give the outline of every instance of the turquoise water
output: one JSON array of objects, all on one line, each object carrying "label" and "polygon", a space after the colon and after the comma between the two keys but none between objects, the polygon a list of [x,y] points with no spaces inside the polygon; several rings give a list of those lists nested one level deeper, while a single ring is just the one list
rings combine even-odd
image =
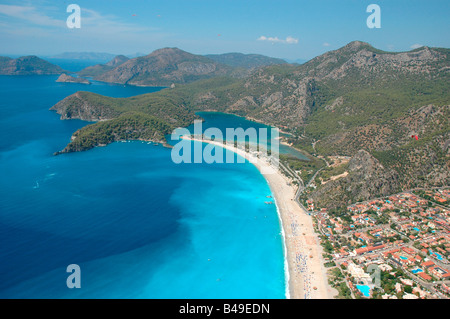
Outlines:
[{"label": "turquoise water", "polygon": [[[170,159],[170,149],[139,142],[117,143],[85,152],[52,156],[53,152],[60,150],[67,144],[73,132],[88,123],[81,121],[59,121],[59,115],[47,110],[62,98],[78,90],[87,90],[115,97],[130,96],[157,90],[153,89],[102,84],[97,82],[90,86],[55,82],[57,76],[6,77],[0,76],[0,194],[0,298],[284,298],[286,291],[282,240],[276,206],[263,204],[270,190],[265,180],[252,164],[174,164]],[[70,264],[78,264],[81,269],[81,289],[68,289],[66,267]]]},{"label": "turquoise water", "polygon": [[419,268],[412,270],[412,273],[415,274],[422,272],[423,272],[423,270]]},{"label": "turquoise water", "polygon": [[367,285],[356,285],[357,289],[366,297],[370,297],[370,287]]},{"label": "turquoise water", "polygon": [[[234,115],[215,112],[197,112],[196,114],[205,120],[206,122],[202,124],[203,130],[212,127],[219,128],[222,132],[226,132],[226,127],[241,128],[246,131],[249,128],[255,128],[258,133],[260,128],[268,129],[268,134],[267,139],[262,139],[258,142],[267,145],[270,149],[270,130],[272,127],[259,123],[247,120],[245,118]],[[282,144],[279,144],[279,150],[280,154],[289,154],[303,160],[308,160],[308,158],[302,153],[297,150]],[[193,125],[188,128],[193,132]],[[260,138],[259,134],[257,138]],[[280,136],[282,135],[280,132]]]},{"label": "turquoise water", "polygon": [[408,258],[403,256],[400,256],[400,259],[405,260],[409,259]]}]

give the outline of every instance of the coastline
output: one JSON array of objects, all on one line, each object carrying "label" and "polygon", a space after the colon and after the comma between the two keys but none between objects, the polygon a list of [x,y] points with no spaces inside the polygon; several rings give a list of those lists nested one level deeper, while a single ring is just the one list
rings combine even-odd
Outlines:
[{"label": "coastline", "polygon": [[215,141],[205,140],[183,136],[182,138],[204,143],[212,144],[231,151],[243,157],[255,166],[265,178],[270,188],[277,208],[277,212],[280,222],[285,260],[286,284],[286,298],[291,299],[325,299],[332,298],[334,294],[328,284],[328,279],[326,275],[326,271],[323,266],[322,254],[317,236],[314,231],[312,223],[312,219],[303,209],[298,206],[294,200],[296,190],[291,181],[276,169],[264,160],[257,158],[241,149]]},{"label": "coastline", "polygon": [[302,154],[309,159],[310,159],[311,156],[312,158],[312,155],[305,151],[295,147],[292,145],[282,140],[280,140],[280,144],[287,146],[290,148],[295,150]]}]

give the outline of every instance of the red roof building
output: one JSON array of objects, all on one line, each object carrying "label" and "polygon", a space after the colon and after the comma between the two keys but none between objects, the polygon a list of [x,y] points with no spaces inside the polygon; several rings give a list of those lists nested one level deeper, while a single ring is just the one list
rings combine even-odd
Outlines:
[{"label": "red roof building", "polygon": [[418,276],[427,281],[429,281],[433,278],[432,277],[423,272],[422,272],[418,274]]},{"label": "red roof building", "polygon": [[406,253],[410,255],[414,255],[415,253],[414,249],[413,249],[409,247],[403,247],[402,250]]},{"label": "red roof building", "polygon": [[434,262],[432,261],[426,261],[428,262],[424,262],[420,265],[423,267],[429,268],[430,267],[435,266]]}]

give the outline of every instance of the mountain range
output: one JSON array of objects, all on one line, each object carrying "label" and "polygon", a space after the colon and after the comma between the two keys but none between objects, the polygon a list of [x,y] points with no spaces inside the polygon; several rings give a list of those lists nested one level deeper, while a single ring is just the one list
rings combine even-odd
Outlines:
[{"label": "mountain range", "polygon": [[[199,59],[174,49],[164,49],[154,52],[148,60],[155,63],[151,67],[144,61],[129,60],[113,70],[102,75],[103,80],[139,84],[164,80],[168,84],[175,79],[186,84],[154,93],[126,99],[114,99],[80,91],[52,107],[65,118],[77,118],[103,121],[83,128],[76,132],[72,141],[64,151],[82,150],[123,138],[122,130],[134,132],[134,138],[143,138],[140,134],[144,127],[132,127],[129,117],[152,116],[165,123],[167,128],[192,122],[197,110],[212,110],[236,114],[279,127],[290,134],[288,142],[314,156],[309,162],[293,163],[304,176],[311,176],[311,162],[321,161],[324,168],[312,181],[316,188],[311,188],[303,195],[328,208],[344,207],[348,203],[377,196],[384,196],[403,189],[450,185],[450,163],[449,156],[450,130],[449,49],[422,47],[412,51],[395,53],[381,51],[364,42],[354,41],[339,49],[325,53],[301,65],[279,64],[255,69],[241,77],[233,77],[230,69],[207,58]],[[332,165],[334,156],[349,156],[350,161],[341,165]],[[179,73],[178,66],[186,61],[181,70],[189,70],[192,77]],[[167,118],[160,113],[166,108],[171,117]],[[155,74],[149,77],[148,68],[153,68]],[[325,161],[332,164],[325,168]]]},{"label": "mountain range", "polygon": [[252,69],[269,65],[280,64],[287,63],[283,60],[267,57],[262,55],[252,54],[231,53],[223,54],[201,56],[192,54],[176,48],[166,48],[157,50],[148,55],[130,59],[124,56],[117,56],[107,64],[91,66],[84,69],[77,74],[80,76],[87,76],[94,77],[95,80],[114,83],[151,86],[168,86],[174,84],[188,83],[201,79],[205,79],[217,76],[225,76],[242,77],[248,75]]},{"label": "mountain range", "polygon": [[249,69],[262,67],[272,65],[279,64],[283,64],[288,63],[282,59],[268,57],[263,55],[255,54],[229,53],[224,54],[215,54],[205,55],[205,57],[209,58],[219,63],[227,65],[232,67],[239,68]]},{"label": "mountain range", "polygon": [[[169,86],[174,83],[186,83],[198,80],[231,73],[231,68],[225,65],[220,64],[206,57],[192,54],[176,48],[166,48],[157,50],[146,56],[134,58],[112,67],[105,66],[104,71],[95,76],[96,80],[113,83],[147,86]],[[80,72],[80,74],[86,74],[86,69]]]},{"label": "mountain range", "polygon": [[92,52],[65,52],[63,53],[51,56],[48,58],[55,59],[77,60],[84,60],[103,61],[108,61],[114,58],[116,56],[113,54],[108,53]]},{"label": "mountain range", "polygon": [[[195,55],[176,48],[166,48],[154,51],[150,54],[136,57],[132,59],[123,55],[114,56],[107,53],[83,52],[68,52],[50,57],[53,59],[105,61],[109,62],[87,67],[77,73],[79,77],[92,77],[100,81],[124,84],[152,86],[168,86],[172,84],[187,83],[220,75],[226,75],[236,77],[242,77],[248,75],[250,71],[263,66],[287,63],[283,60],[255,54],[232,53],[211,55]],[[49,62],[35,56],[29,56],[16,59],[5,57],[0,57],[0,74],[18,75],[31,74],[54,74],[63,73],[63,69]]]}]

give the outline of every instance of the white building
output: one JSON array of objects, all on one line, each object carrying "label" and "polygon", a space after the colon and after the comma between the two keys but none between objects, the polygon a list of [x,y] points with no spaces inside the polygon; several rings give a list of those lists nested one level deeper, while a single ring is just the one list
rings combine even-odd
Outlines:
[{"label": "white building", "polygon": [[359,281],[363,281],[367,283],[372,283],[370,274],[364,272],[364,270],[359,266],[351,262],[349,262],[348,267],[349,268],[347,268],[352,277],[356,278]]},{"label": "white building", "polygon": [[406,293],[403,295],[403,299],[418,299],[419,297],[413,294]]},{"label": "white building", "polygon": [[413,281],[409,279],[407,279],[401,278],[400,280],[403,284],[407,286],[411,286],[413,285]]}]

